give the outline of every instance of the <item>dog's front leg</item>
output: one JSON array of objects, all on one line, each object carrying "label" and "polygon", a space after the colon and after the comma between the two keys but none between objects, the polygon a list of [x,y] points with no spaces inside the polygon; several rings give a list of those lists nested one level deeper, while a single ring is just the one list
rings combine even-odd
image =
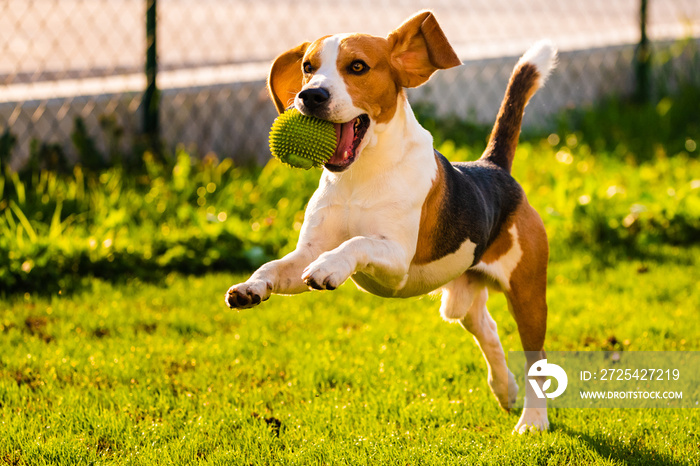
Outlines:
[{"label": "dog's front leg", "polygon": [[309,287],[320,290],[333,290],[339,286],[355,273],[360,272],[370,276],[383,286],[392,289],[401,289],[407,280],[410,261],[409,255],[400,243],[383,237],[358,236],[346,241],[336,248],[322,254],[303,271],[302,279]]},{"label": "dog's front leg", "polygon": [[302,272],[306,266],[316,258],[320,252],[307,246],[302,247],[298,246],[296,250],[282,258],[265,264],[261,267],[245,282],[232,286],[226,294],[225,301],[230,308],[244,309],[253,307],[268,299],[272,293],[279,294],[295,294],[308,291],[308,287],[301,278]]}]

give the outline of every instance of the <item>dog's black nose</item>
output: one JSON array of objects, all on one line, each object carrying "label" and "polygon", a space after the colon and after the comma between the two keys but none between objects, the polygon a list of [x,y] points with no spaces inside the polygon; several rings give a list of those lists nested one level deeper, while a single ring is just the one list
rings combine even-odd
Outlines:
[{"label": "dog's black nose", "polygon": [[312,111],[317,109],[326,103],[330,98],[330,93],[326,89],[322,88],[314,88],[310,89],[307,89],[299,93],[299,97],[302,101],[304,105],[307,109]]}]

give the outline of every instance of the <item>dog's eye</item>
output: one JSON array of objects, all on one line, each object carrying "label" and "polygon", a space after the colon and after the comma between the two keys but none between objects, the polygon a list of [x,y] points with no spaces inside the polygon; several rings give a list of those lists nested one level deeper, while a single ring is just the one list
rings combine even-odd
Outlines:
[{"label": "dog's eye", "polygon": [[309,74],[313,73],[314,69],[310,62],[305,62],[303,65],[303,69],[304,73]]},{"label": "dog's eye", "polygon": [[361,60],[356,60],[352,62],[348,68],[349,72],[356,75],[360,75],[365,73],[369,71],[369,67],[366,63]]}]

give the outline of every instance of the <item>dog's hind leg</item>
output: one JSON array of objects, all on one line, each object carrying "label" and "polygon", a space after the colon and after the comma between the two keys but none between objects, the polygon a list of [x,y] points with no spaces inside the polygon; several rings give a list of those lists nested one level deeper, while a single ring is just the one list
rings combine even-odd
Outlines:
[{"label": "dog's hind leg", "polygon": [[515,396],[518,390],[514,377],[507,367],[504,352],[498,336],[496,323],[490,315],[487,309],[488,289],[483,277],[471,272],[467,272],[443,287],[443,292],[441,306],[441,315],[447,320],[458,320],[464,328],[474,335],[475,340],[482,351],[488,367],[488,383],[491,390],[503,409],[509,410],[515,402]]},{"label": "dog's hind leg", "polygon": [[[545,357],[544,344],[546,330],[547,308],[546,298],[548,247],[545,229],[537,212],[525,203],[517,215],[515,223],[519,234],[517,239],[523,254],[509,279],[509,286],[505,293],[512,313],[516,322],[527,362],[526,374],[534,363]],[[523,412],[513,432],[522,433],[532,430],[538,431],[549,429],[549,422],[547,416],[546,399],[539,399],[530,384],[526,384],[526,392]],[[541,390],[546,377],[536,377],[537,382]]]}]

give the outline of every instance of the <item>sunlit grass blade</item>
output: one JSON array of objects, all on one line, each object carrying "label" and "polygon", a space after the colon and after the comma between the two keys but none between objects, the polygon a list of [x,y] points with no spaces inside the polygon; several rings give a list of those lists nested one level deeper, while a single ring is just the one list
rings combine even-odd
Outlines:
[{"label": "sunlit grass blade", "polygon": [[37,235],[34,229],[29,221],[21,209],[12,199],[9,203],[10,208],[14,214],[18,219],[26,232],[29,238],[32,243],[36,243],[37,239]]},{"label": "sunlit grass blade", "polygon": [[49,229],[49,239],[54,239],[58,238],[61,234],[63,230],[63,224],[61,221],[61,214],[63,203],[59,201],[54,212]]},{"label": "sunlit grass blade", "polygon": [[18,172],[10,172],[9,175],[16,194],[16,199],[19,205],[24,205],[26,201],[26,194],[25,185],[20,178]]}]

